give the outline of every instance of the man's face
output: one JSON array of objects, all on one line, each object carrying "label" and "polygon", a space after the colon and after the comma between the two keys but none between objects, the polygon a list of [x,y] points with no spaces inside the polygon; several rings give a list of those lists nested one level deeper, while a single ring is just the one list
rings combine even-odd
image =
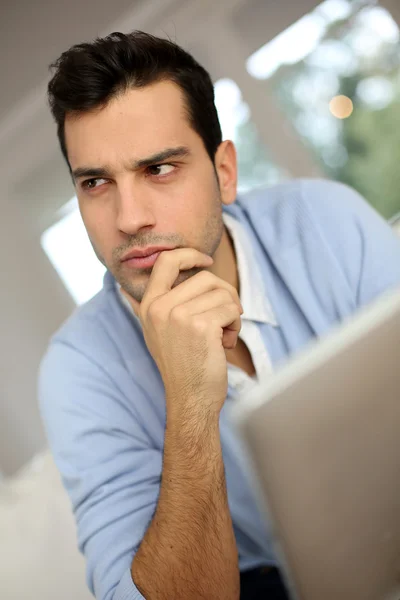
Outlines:
[{"label": "man's face", "polygon": [[[65,127],[66,142],[72,173],[84,169],[87,173],[76,174],[75,181],[81,214],[88,234],[97,256],[126,291],[140,303],[153,267],[141,268],[121,259],[132,249],[145,249],[150,246],[192,247],[213,257],[219,246],[224,230],[222,218],[222,203],[216,173],[200,137],[190,126],[181,89],[170,81],[164,81],[139,89],[132,89],[112,100],[107,107],[77,117],[67,116]],[[175,286],[198,271],[194,270],[181,272]],[[162,153],[171,155],[159,159],[153,157]]]}]

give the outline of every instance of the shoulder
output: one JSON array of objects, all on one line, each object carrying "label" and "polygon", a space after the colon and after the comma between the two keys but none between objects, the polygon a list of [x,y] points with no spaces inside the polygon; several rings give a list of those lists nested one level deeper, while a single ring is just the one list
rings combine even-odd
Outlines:
[{"label": "shoulder", "polygon": [[110,307],[107,291],[103,288],[102,290],[86,303],[77,307],[67,320],[59,327],[50,340],[49,346],[58,343],[62,343],[73,346],[84,346],[91,345],[94,333],[100,331],[98,325],[103,319],[109,317]]},{"label": "shoulder", "polygon": [[38,374],[38,400],[41,413],[48,435],[55,445],[57,436],[69,435],[87,425],[90,429],[96,422],[108,427],[111,419],[122,427],[133,421],[140,422],[138,409],[148,397],[148,382],[154,382],[151,363],[144,349],[143,334],[114,291],[105,287],[98,295],[77,310],[52,338],[41,361]]},{"label": "shoulder", "polygon": [[89,386],[94,381],[103,381],[105,386],[109,385],[113,386],[117,379],[121,384],[130,368],[133,374],[140,368],[141,353],[137,350],[143,346],[143,336],[141,330],[118,297],[114,285],[114,280],[110,277],[101,291],[87,303],[77,309],[51,338],[39,368],[39,382],[40,390],[47,389],[52,390],[59,389],[61,381],[66,388],[71,388],[73,384],[79,381]]},{"label": "shoulder", "polygon": [[77,308],[73,313],[54,334],[49,342],[45,353],[42,358],[39,370],[39,399],[42,404],[43,390],[48,390],[52,391],[62,385],[63,391],[71,386],[77,377],[84,380],[90,372],[102,370],[101,364],[107,364],[105,353],[111,354],[113,348],[108,343],[107,327],[103,327],[105,323],[110,320],[110,306],[107,291],[103,288],[98,294],[85,304]]},{"label": "shoulder", "polygon": [[348,218],[352,215],[357,218],[373,211],[362,196],[352,188],[340,182],[321,179],[294,179],[269,188],[257,189],[238,198],[239,204],[246,210],[269,217],[273,222],[278,222],[284,219],[295,222],[301,220],[302,215],[312,212],[313,217],[322,222],[330,229],[331,223],[326,217],[342,218],[345,214]]},{"label": "shoulder", "polygon": [[357,191],[342,183],[323,179],[296,179],[267,189],[257,190],[238,199],[238,204],[255,226],[262,227],[264,239],[270,247],[280,250],[298,245],[311,244],[329,246],[339,260],[343,254],[344,260],[348,260],[347,251],[351,247],[354,259],[361,258],[365,238],[371,235],[378,235],[387,238],[393,237],[389,225],[368,203]]},{"label": "shoulder", "polygon": [[313,273],[318,275],[329,267],[331,273],[337,272],[344,276],[357,302],[363,304],[387,289],[400,283],[400,241],[387,222],[356,190],[342,183],[320,179],[298,179],[281,184],[268,189],[258,190],[238,199],[238,203],[262,238],[266,247],[275,256],[283,256],[288,249],[295,250],[303,256],[308,271],[314,269]]},{"label": "shoulder", "polygon": [[105,351],[108,357],[114,353],[119,354],[121,345],[128,336],[127,332],[129,328],[129,338],[134,339],[141,334],[140,329],[119,298],[115,286],[115,282],[111,275],[107,272],[104,285],[101,291],[85,304],[77,308],[74,312],[52,337],[49,343],[48,352],[54,347],[60,345],[74,349],[95,359],[103,357]]}]

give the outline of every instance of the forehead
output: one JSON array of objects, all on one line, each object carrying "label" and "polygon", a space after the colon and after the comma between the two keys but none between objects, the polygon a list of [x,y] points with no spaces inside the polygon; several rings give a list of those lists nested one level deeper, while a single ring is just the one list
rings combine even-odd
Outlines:
[{"label": "forehead", "polygon": [[163,81],[141,88],[132,89],[112,99],[106,107],[83,114],[78,117],[67,115],[65,123],[65,135],[69,161],[72,169],[84,163],[97,164],[119,162],[125,159],[137,159],[157,153],[161,148],[186,145],[192,147],[202,142],[190,125],[183,93],[177,85],[168,81]]}]

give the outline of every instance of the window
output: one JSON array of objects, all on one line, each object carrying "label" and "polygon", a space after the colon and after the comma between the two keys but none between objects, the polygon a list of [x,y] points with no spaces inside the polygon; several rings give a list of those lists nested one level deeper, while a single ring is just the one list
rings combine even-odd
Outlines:
[{"label": "window", "polygon": [[230,139],[235,143],[238,157],[238,192],[244,192],[259,186],[273,185],[287,176],[282,169],[278,168],[269,157],[265,147],[260,140],[254,123],[251,119],[250,107],[243,101],[241,91],[235,82],[230,79],[220,79],[215,84],[215,102],[224,139]]},{"label": "window", "polygon": [[42,247],[71,295],[78,305],[87,301],[101,289],[105,270],[104,266],[99,262],[92,248],[80,215],[76,198],[74,198],[64,209],[59,221],[47,230],[41,238]]},{"label": "window", "polygon": [[400,59],[399,28],[387,10],[370,0],[326,0],[315,9],[251,56],[247,62],[247,70],[253,77],[269,80],[270,88],[300,137],[313,154],[327,176],[351,185],[361,193],[388,219],[400,210],[400,172],[398,166],[400,162],[400,145],[398,141],[398,124],[400,120]]}]

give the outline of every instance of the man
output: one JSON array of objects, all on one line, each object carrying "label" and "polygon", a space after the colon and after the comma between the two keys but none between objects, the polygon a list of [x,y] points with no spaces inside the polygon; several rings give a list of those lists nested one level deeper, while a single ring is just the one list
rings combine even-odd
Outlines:
[{"label": "man", "polygon": [[53,454],[72,502],[78,529],[79,547],[86,557],[88,585],[99,600],[168,599],[285,599],[268,525],[258,511],[243,448],[228,415],[236,396],[314,338],[325,334],[331,327],[400,282],[400,243],[388,225],[355,192],[340,184],[321,181],[294,181],[238,199],[236,193],[237,165],[233,143],[222,141],[210,77],[196,61],[174,43],[137,32],[127,35],[116,33],[92,43],[75,46],[58,58],[49,88],[50,105],[58,127],[59,141],[75,186],[83,221],[98,258],[108,268],[102,292],[75,313],[52,339],[40,371],[40,405]]}]

